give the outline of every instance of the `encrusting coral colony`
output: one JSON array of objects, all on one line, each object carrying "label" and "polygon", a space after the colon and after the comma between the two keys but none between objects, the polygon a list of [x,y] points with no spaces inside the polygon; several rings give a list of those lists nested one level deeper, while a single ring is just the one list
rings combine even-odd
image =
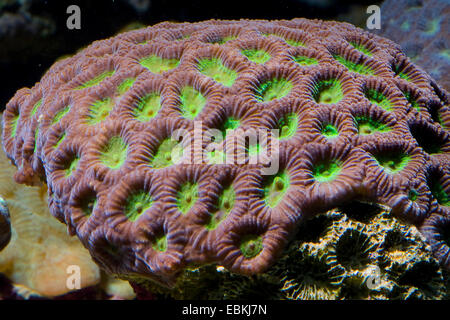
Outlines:
[{"label": "encrusting coral colony", "polygon": [[[130,279],[149,278],[167,286],[173,285],[178,275],[187,267],[215,264],[223,266],[231,272],[249,275],[262,273],[277,260],[287,242],[306,219],[353,200],[387,205],[398,219],[417,226],[444,267],[450,268],[449,230],[450,226],[449,132],[450,124],[449,95],[428,75],[412,63],[395,43],[345,23],[296,19],[289,21],[208,21],[197,23],[163,23],[96,42],[72,57],[56,62],[35,87],[20,89],[8,104],[3,116],[3,144],[8,156],[17,167],[16,181],[32,185],[43,179],[48,185],[48,200],[51,214],[68,225],[69,233],[77,235],[96,261],[109,272]],[[258,131],[279,129],[279,135],[262,142],[238,141],[236,148],[248,155],[243,162],[227,161],[235,158],[227,144],[251,129]],[[266,175],[267,163],[249,161],[254,156],[265,157],[263,149],[273,156],[278,147],[278,171]],[[204,133],[201,148],[195,148],[195,128]],[[223,141],[207,136],[212,129],[218,130]],[[173,136],[179,129],[191,134],[178,139]],[[222,147],[211,151],[209,142]]]}]

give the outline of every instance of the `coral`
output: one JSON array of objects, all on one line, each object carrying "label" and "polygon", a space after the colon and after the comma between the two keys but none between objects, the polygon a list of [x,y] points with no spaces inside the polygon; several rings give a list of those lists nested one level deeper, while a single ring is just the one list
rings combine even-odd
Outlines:
[{"label": "coral", "polygon": [[128,282],[123,280],[114,278],[102,272],[102,280],[100,284],[102,291],[106,293],[109,297],[109,299],[114,300],[130,300],[135,299],[136,295],[133,289]]},{"label": "coral", "polygon": [[0,251],[8,244],[11,238],[11,227],[9,210],[6,201],[2,198],[0,196]]},{"label": "coral", "polygon": [[374,32],[380,35],[391,39],[400,45],[412,61],[423,68],[447,90],[450,90],[450,81],[448,75],[450,71],[450,37],[448,31],[450,27],[450,23],[448,17],[450,13],[450,3],[445,0],[429,0],[425,1],[411,0],[387,0],[382,3],[381,8],[383,20],[381,29]]},{"label": "coral", "polygon": [[[89,254],[76,239],[72,239],[67,235],[65,226],[57,222],[50,215],[45,198],[47,191],[45,186],[39,187],[28,187],[15,183],[12,178],[14,170],[6,158],[5,154],[1,150],[0,155],[0,194],[6,198],[0,200],[0,249],[6,248],[0,254],[0,273],[12,280],[11,291],[5,298],[17,297],[26,298],[61,298],[70,292],[76,295],[78,290],[71,290],[66,287],[68,265],[79,265],[81,270],[80,297],[85,294],[82,290],[87,287],[98,286],[98,291],[102,292],[113,299],[134,299],[134,294],[129,284],[125,281],[115,279],[102,273],[91,259]],[[11,217],[7,206],[11,206]],[[0,300],[3,295],[0,291]]]},{"label": "coral", "polygon": [[[398,219],[417,226],[428,223],[433,232],[424,232],[430,242],[446,233],[447,223],[434,227],[434,212],[448,212],[450,127],[449,95],[428,75],[415,66],[393,42],[344,23],[296,19],[289,21],[208,21],[197,23],[163,23],[96,42],[73,56],[57,62],[33,88],[22,88],[10,101],[3,116],[3,144],[8,156],[17,167],[15,181],[28,184],[48,183],[49,210],[59,220],[67,224],[69,232],[77,235],[97,263],[113,275],[136,282],[141,278],[153,280],[163,285],[174,286],[183,270],[208,264],[217,264],[234,273],[253,275],[262,273],[275,263],[294,231],[306,219],[352,200],[359,200],[387,205]],[[360,225],[337,229],[335,237],[360,244],[360,261],[350,257],[338,258],[342,249],[336,244],[336,260],[330,260],[314,244],[299,248],[302,256],[314,256],[310,264],[331,263],[323,272],[333,275],[319,292],[321,297],[339,297],[343,294],[334,290],[335,283],[343,281],[342,274],[354,274],[353,286],[360,286],[368,271],[357,266],[366,264],[372,243]],[[448,243],[441,242],[435,254],[448,269]],[[281,134],[255,140],[248,132],[267,132],[276,129]],[[267,171],[268,164],[277,165],[276,172]],[[292,293],[292,297],[308,295]]]},{"label": "coral", "polygon": [[209,266],[187,268],[180,276],[172,290],[147,282],[140,283],[144,288],[162,298],[189,299],[211,299],[240,300],[251,299],[324,300],[349,299],[447,299],[449,295],[447,273],[439,266],[424,238],[415,227],[401,222],[391,214],[389,208],[357,202],[351,202],[310,219],[301,225],[295,237],[291,240],[278,261],[264,273],[251,276],[240,275],[229,272],[223,267]]},{"label": "coral", "polygon": [[[76,240],[68,237],[64,225],[53,219],[48,210],[46,199],[47,190],[45,186],[39,187],[29,187],[17,184],[12,179],[14,170],[2,151],[0,157],[0,193],[4,198],[3,209],[6,204],[11,212],[10,225],[11,238],[9,243],[0,253],[0,271],[13,282],[15,290],[26,297],[32,296],[42,296],[49,297],[58,296],[70,291],[66,285],[68,275],[67,270],[68,265],[79,265],[81,273],[81,288],[93,285],[100,281],[100,271],[90,257],[89,252]],[[2,239],[6,233],[3,233],[3,223],[0,223],[2,229],[0,234]],[[4,217],[2,209],[0,220]]]},{"label": "coral", "polygon": [[[313,299],[322,298],[318,289],[310,287],[323,283],[317,281],[307,286],[301,272],[291,267],[304,254],[305,248],[313,247],[317,252],[309,253],[309,257],[322,257],[320,267],[326,267],[328,274],[334,275],[327,277],[327,291],[334,293],[327,298],[344,299],[443,299],[446,293],[443,271],[434,257],[424,238],[415,227],[401,222],[391,215],[389,208],[360,203],[348,203],[324,215],[318,216],[305,223],[299,232],[294,246],[287,250],[285,257],[280,260],[284,268],[277,267],[275,273],[282,275],[285,282],[283,289],[288,298],[305,298]],[[370,277],[377,274],[373,270],[378,270],[378,279],[373,288],[369,287]],[[316,277],[322,273],[313,273]]]},{"label": "coral", "polygon": [[102,272],[101,275],[101,282],[98,284],[67,292],[57,296],[44,296],[39,292],[33,291],[29,288],[22,285],[11,283],[13,282],[0,273],[0,300],[130,300],[135,298],[136,296],[130,284],[126,281],[115,279]]}]

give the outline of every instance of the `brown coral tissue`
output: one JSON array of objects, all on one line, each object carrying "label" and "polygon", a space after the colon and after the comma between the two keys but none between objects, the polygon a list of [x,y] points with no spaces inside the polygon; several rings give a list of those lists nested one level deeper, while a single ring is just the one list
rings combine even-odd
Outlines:
[{"label": "brown coral tissue", "polygon": [[[34,87],[20,89],[9,102],[3,116],[3,146],[17,170],[14,180],[27,184],[47,183],[49,208],[55,217],[66,224],[70,233],[78,236],[98,264],[111,273],[127,279],[148,278],[170,286],[185,267],[215,263],[235,272],[249,275],[264,272],[279,256],[284,246],[304,219],[354,200],[383,204],[390,207],[397,218],[417,226],[428,239],[438,260],[449,269],[450,171],[450,94],[407,57],[395,43],[345,23],[295,19],[288,21],[242,20],[238,21],[208,21],[196,23],[163,23],[96,42],[73,56],[56,62]],[[253,140],[240,133],[266,131],[279,133],[264,140]],[[275,162],[278,171],[268,173],[266,164]],[[241,161],[234,161],[239,153],[248,155]],[[254,157],[268,161],[252,161]]]}]

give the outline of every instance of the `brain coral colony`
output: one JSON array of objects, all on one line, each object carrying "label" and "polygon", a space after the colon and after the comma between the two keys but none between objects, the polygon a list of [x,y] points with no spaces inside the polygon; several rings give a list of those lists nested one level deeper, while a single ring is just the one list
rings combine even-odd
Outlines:
[{"label": "brain coral colony", "polygon": [[[4,115],[3,144],[8,156],[17,167],[15,181],[36,185],[41,179],[48,184],[48,202],[52,215],[67,225],[70,233],[79,237],[97,263],[109,272],[131,280],[150,279],[170,288],[184,270],[197,266],[216,265],[235,274],[258,276],[279,260],[285,246],[307,220],[335,207],[355,200],[387,206],[396,219],[417,227],[430,244],[434,254],[444,268],[450,268],[449,229],[450,224],[449,133],[450,123],[449,94],[428,75],[414,65],[395,43],[345,23],[296,19],[289,21],[209,21],[191,24],[163,23],[96,42],[74,56],[57,62],[32,89],[22,88],[8,103]],[[220,160],[234,158],[227,147],[240,130],[262,130],[279,129],[279,135],[268,139],[269,151],[278,144],[278,171],[267,175],[264,164],[248,161],[251,157],[263,154],[264,146],[247,140],[236,147],[249,156],[242,162]],[[332,239],[367,238],[369,233],[342,216],[334,216],[334,228],[322,242],[340,254],[342,247],[330,244]],[[191,137],[206,135],[214,128],[224,140],[215,141],[219,148],[210,152],[208,143],[192,151]],[[320,258],[312,244],[301,247],[301,255]],[[285,274],[285,279],[298,289],[302,286],[293,274]],[[336,282],[353,275],[349,271],[337,270]],[[352,257],[347,256],[334,264],[353,266]],[[361,244],[363,253],[372,249],[373,240]],[[339,223],[354,231],[344,237]],[[390,257],[385,257],[385,269],[393,268]],[[178,139],[173,136],[180,130],[189,134]],[[202,161],[184,162],[191,155]],[[329,290],[324,295],[340,295]]]}]

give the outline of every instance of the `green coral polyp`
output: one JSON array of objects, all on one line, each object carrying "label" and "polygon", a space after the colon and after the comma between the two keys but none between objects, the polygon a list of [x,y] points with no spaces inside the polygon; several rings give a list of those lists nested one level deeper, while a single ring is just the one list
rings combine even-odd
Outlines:
[{"label": "green coral polyp", "polygon": [[337,137],[339,134],[339,132],[337,128],[331,124],[327,123],[326,123],[322,125],[321,133],[327,138],[329,138],[329,139]]},{"label": "green coral polyp", "polygon": [[233,117],[227,117],[223,125],[223,129],[224,131],[229,130],[233,130],[237,129],[240,125],[240,120]]},{"label": "green coral polyp", "polygon": [[237,72],[233,70],[226,67],[220,59],[216,58],[212,58],[208,59],[201,59],[197,66],[199,72],[211,78],[215,81],[222,84],[226,87],[231,87],[235,81],[237,77]]},{"label": "green coral polyp", "polygon": [[150,209],[153,203],[151,195],[147,192],[144,191],[140,191],[129,196],[125,204],[124,213],[128,219],[133,222],[138,219],[141,214]]},{"label": "green coral polyp", "polygon": [[235,197],[235,193],[234,188],[230,186],[224,190],[222,194],[219,198],[219,202],[218,209],[225,212],[229,213],[232,209],[234,205]]},{"label": "green coral polyp", "polygon": [[408,199],[413,202],[417,200],[419,194],[418,194],[417,190],[413,189],[411,189],[410,191],[409,189],[408,195]]},{"label": "green coral polyp", "polygon": [[20,115],[16,115],[12,118],[11,123],[11,136],[13,139],[16,135],[17,131],[17,127]]},{"label": "green coral polyp", "polygon": [[136,80],[135,78],[127,78],[124,80],[118,85],[117,90],[118,94],[121,95],[122,95],[130,89],[133,85]]},{"label": "green coral polyp", "polygon": [[279,135],[279,139],[284,140],[284,139],[288,139],[292,137],[296,134],[298,127],[299,122],[298,115],[294,113],[289,113],[283,115],[278,122],[278,129],[280,130]]},{"label": "green coral polyp", "polygon": [[187,35],[183,35],[175,39],[175,41],[182,41],[190,38],[191,35],[189,34],[185,34]]},{"label": "green coral polyp", "polygon": [[255,49],[245,49],[241,50],[241,52],[247,59],[251,61],[259,64],[263,64],[268,61],[271,57],[270,54],[263,50]]},{"label": "green coral polyp", "polygon": [[255,143],[248,146],[246,150],[247,150],[247,153],[250,157],[255,156],[261,152],[261,147],[259,143]]},{"label": "green coral polyp", "polygon": [[418,102],[417,101],[410,92],[407,91],[403,92],[403,93],[408,102],[410,103],[412,107],[418,111],[421,111],[421,107],[420,107]]},{"label": "green coral polyp", "polygon": [[65,131],[59,138],[54,147],[55,149],[58,148],[61,143],[62,143],[66,136],[66,135]]},{"label": "green coral polyp", "polygon": [[383,94],[380,92],[376,90],[368,88],[364,92],[364,93],[366,97],[370,102],[379,106],[385,110],[387,111],[391,111],[393,109],[391,101]]},{"label": "green coral polyp", "polygon": [[229,41],[231,41],[237,39],[237,36],[235,36],[231,35],[231,36],[220,37],[220,38],[216,40],[211,42],[212,43],[220,44],[224,44]]},{"label": "green coral polyp", "polygon": [[341,171],[341,167],[339,162],[335,160],[327,160],[329,161],[324,161],[320,162],[313,167],[313,176],[316,181],[321,183],[325,182],[329,182],[332,181],[337,178]]},{"label": "green coral polyp", "polygon": [[383,133],[384,132],[389,132],[390,128],[386,125],[381,122],[368,117],[355,117],[356,127],[357,125],[358,130],[358,134],[363,135],[368,135],[373,134],[377,132]]},{"label": "green coral polyp", "polygon": [[155,251],[161,252],[165,252],[167,249],[168,245],[167,236],[165,235],[156,236],[152,246]]},{"label": "green coral polyp", "polygon": [[290,180],[289,175],[285,172],[281,172],[277,174],[266,178],[266,181],[264,181],[263,190],[263,198],[267,206],[273,208],[278,205],[285,195],[290,186]]},{"label": "green coral polyp", "polygon": [[255,93],[256,99],[260,101],[265,102],[271,101],[276,99],[280,99],[288,95],[291,91],[293,87],[292,83],[286,79],[282,78],[277,78],[279,79],[274,79],[261,83],[257,89]]},{"label": "green coral polyp", "polygon": [[410,156],[402,152],[393,152],[389,153],[381,153],[374,156],[379,165],[383,167],[385,171],[389,174],[394,174],[399,172],[405,168],[408,164],[410,160]]},{"label": "green coral polyp", "polygon": [[80,159],[78,156],[74,156],[72,160],[70,162],[65,170],[65,177],[68,177],[72,175],[72,173],[76,170],[78,163]]},{"label": "green coral polyp", "polygon": [[180,107],[182,116],[188,119],[195,119],[197,115],[201,112],[203,108],[206,104],[206,99],[201,93],[190,86],[186,86],[181,90],[180,99],[181,102]]},{"label": "green coral polyp", "polygon": [[372,52],[363,45],[357,43],[352,41],[348,42],[357,50],[362,53],[368,56],[372,56]]},{"label": "green coral polyp", "polygon": [[151,55],[141,60],[140,59],[140,64],[151,72],[156,74],[160,74],[167,71],[171,70],[175,68],[179,65],[179,59],[170,59],[162,58],[156,55]]},{"label": "green coral polyp", "polygon": [[156,93],[150,93],[144,97],[138,102],[136,107],[132,115],[138,120],[142,122],[146,122],[150,120],[156,116],[161,107],[161,103],[160,102],[161,98],[160,94]]},{"label": "green coral polyp", "polygon": [[222,164],[226,163],[226,154],[222,151],[218,150],[214,150],[207,153],[207,160],[209,164]]},{"label": "green coral polyp", "polygon": [[305,47],[305,43],[303,41],[291,39],[287,38],[288,39],[284,39],[287,44],[294,47],[297,47],[302,46],[300,47]]},{"label": "green coral polyp", "polygon": [[37,143],[39,132],[39,128],[36,128],[34,140],[34,148],[33,152],[35,153],[37,149]]},{"label": "green coral polyp", "polygon": [[42,97],[33,107],[33,108],[30,114],[30,117],[34,116],[34,115],[37,111],[40,106],[41,106],[42,102]]},{"label": "green coral polyp", "polygon": [[230,187],[225,188],[222,193],[218,200],[217,209],[215,213],[211,216],[210,220],[206,226],[207,230],[213,230],[218,227],[221,222],[226,218],[233,208],[235,200],[235,192],[232,186],[228,186]]},{"label": "green coral polyp", "polygon": [[95,194],[90,194],[90,195],[83,199],[80,208],[85,215],[86,216],[90,216],[92,213],[97,204],[97,198]]},{"label": "green coral polyp", "polygon": [[196,202],[198,198],[198,187],[197,183],[195,183],[187,182],[182,185],[177,195],[177,206],[180,211],[184,214],[186,214],[192,207]]},{"label": "green coral polyp", "polygon": [[313,91],[313,95],[316,102],[319,103],[332,104],[337,103],[343,99],[343,94],[340,82],[336,79],[329,79],[327,80],[318,81],[315,86]]},{"label": "green coral polyp", "polygon": [[248,259],[252,258],[256,256],[262,251],[263,247],[263,240],[261,236],[255,235],[247,235],[243,237],[242,237],[240,245],[240,250],[243,256]]},{"label": "green coral polyp", "polygon": [[108,70],[89,80],[85,82],[81,85],[74,89],[78,90],[87,88],[95,86],[99,84],[104,80],[107,78],[112,76],[116,72],[113,70]]},{"label": "green coral polyp", "polygon": [[71,106],[67,106],[61,110],[57,112],[52,121],[52,124],[54,124],[60,121],[70,110]]},{"label": "green coral polyp", "polygon": [[353,72],[358,73],[362,75],[374,75],[374,74],[373,70],[369,67],[362,64],[352,62],[339,55],[334,54],[333,57],[340,63],[348,69]]},{"label": "green coral polyp", "polygon": [[99,123],[105,119],[113,108],[114,107],[114,103],[112,99],[110,98],[105,98],[105,99],[94,102],[91,106],[89,110],[88,118],[86,122],[90,125],[94,125]]},{"label": "green coral polyp", "polygon": [[307,66],[316,65],[318,64],[318,60],[315,58],[310,57],[306,56],[298,55],[299,56],[294,56],[293,59],[295,62],[302,66]]},{"label": "green coral polyp", "polygon": [[127,157],[128,147],[124,140],[119,136],[113,136],[108,142],[102,149],[101,152],[100,161],[106,166],[112,169],[117,169],[121,167],[125,161]]},{"label": "green coral polyp", "polygon": [[407,81],[411,81],[410,76],[409,78],[408,74],[404,73],[401,67],[393,64],[392,69],[396,75],[403,79]]},{"label": "green coral polyp", "polygon": [[170,166],[170,165],[174,164],[175,159],[173,159],[173,152],[175,153],[174,155],[180,157],[182,156],[182,149],[176,140],[170,138],[166,138],[168,139],[163,140],[159,146],[150,164],[153,168],[158,169]]},{"label": "green coral polyp", "polygon": [[430,186],[431,192],[433,196],[438,202],[440,205],[449,207],[450,205],[450,197],[438,180],[437,179],[433,181],[432,181]]},{"label": "green coral polyp", "polygon": [[403,72],[398,72],[397,75],[401,78],[407,81],[411,81],[410,77],[405,73]]},{"label": "green coral polyp", "polygon": [[219,129],[222,133],[222,138],[225,139],[228,131],[229,132],[232,131],[236,129],[240,126],[240,120],[233,117],[227,117],[223,124],[221,125]]}]

